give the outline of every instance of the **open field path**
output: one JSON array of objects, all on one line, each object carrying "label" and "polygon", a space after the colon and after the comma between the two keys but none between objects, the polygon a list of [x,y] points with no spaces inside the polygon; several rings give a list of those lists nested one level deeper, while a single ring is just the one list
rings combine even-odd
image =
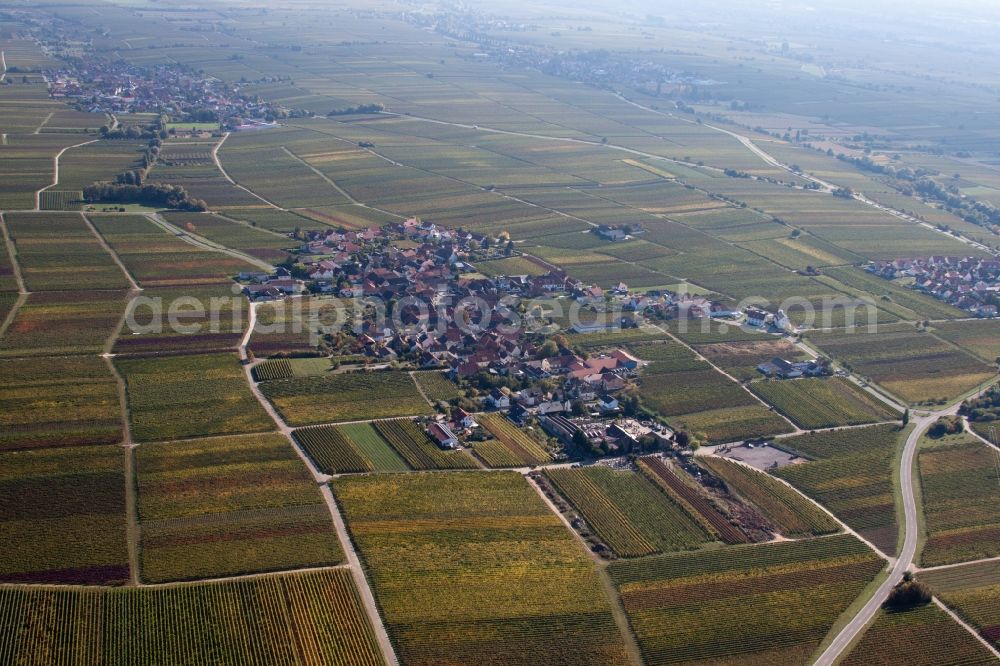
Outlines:
[{"label": "open field path", "polygon": [[41,133],[41,131],[54,115],[54,112],[50,112],[41,122],[37,128],[33,132],[33,134],[37,135]]},{"label": "open field path", "polygon": [[[398,660],[386,630],[357,552],[329,485],[331,477],[320,472],[292,435],[292,430],[273,406],[261,392],[253,377],[251,366],[244,362],[244,370],[248,384],[255,397],[305,464],[317,484],[327,506],[365,610],[387,665],[398,666]],[[257,322],[256,304],[251,301],[248,325],[239,347],[240,358],[244,361],[248,360],[247,346]]]},{"label": "open field path", "polygon": [[96,238],[102,247],[112,258],[130,284],[131,291],[135,292],[139,292],[143,290],[136,281],[119,256],[110,246],[88,217],[81,213],[81,217],[91,232]]},{"label": "open field path", "polygon": [[59,163],[62,156],[68,150],[81,147],[90,144],[97,143],[100,139],[93,139],[61,149],[53,158],[53,179],[51,183],[35,192],[35,197],[34,211],[40,211],[40,203],[41,193],[59,184]]}]

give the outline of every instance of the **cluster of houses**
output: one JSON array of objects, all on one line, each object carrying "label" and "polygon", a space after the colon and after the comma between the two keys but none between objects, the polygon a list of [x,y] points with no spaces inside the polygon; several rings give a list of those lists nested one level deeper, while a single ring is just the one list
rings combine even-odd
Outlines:
[{"label": "cluster of houses", "polygon": [[552,414],[539,417],[539,424],[546,433],[564,443],[585,444],[590,447],[608,453],[630,452],[638,449],[647,439],[657,446],[671,446],[674,434],[669,428],[656,424],[646,423],[630,418],[619,418],[610,420],[585,416],[581,417],[573,417],[560,414]]},{"label": "cluster of houses", "polygon": [[926,258],[871,262],[865,270],[885,279],[912,278],[912,288],[946,302],[977,317],[988,318],[997,317],[1000,304],[1000,261],[994,258],[930,256]]}]

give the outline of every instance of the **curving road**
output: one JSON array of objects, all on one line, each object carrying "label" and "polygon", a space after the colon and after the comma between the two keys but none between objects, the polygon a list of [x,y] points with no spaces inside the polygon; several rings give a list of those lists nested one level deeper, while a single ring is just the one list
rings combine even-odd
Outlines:
[{"label": "curving road", "polygon": [[901,581],[904,574],[911,569],[915,558],[919,532],[918,511],[913,485],[913,465],[921,436],[939,417],[956,415],[962,403],[958,402],[949,408],[924,414],[911,420],[914,427],[905,444],[900,462],[900,484],[905,516],[903,544],[888,577],[860,611],[841,631],[815,662],[816,666],[832,666],[852,643],[865,629],[889,595],[894,586]]}]

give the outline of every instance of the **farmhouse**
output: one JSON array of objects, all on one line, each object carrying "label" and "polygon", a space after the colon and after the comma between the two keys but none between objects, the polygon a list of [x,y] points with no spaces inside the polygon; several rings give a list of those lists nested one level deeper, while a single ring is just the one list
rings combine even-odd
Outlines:
[{"label": "farmhouse", "polygon": [[427,432],[439,447],[446,449],[453,449],[458,448],[459,444],[458,438],[447,424],[439,423],[433,423],[428,427]]},{"label": "farmhouse", "polygon": [[828,366],[815,360],[803,361],[790,361],[776,357],[757,366],[757,370],[766,376],[784,379],[792,379],[807,376],[818,376],[826,373]]}]

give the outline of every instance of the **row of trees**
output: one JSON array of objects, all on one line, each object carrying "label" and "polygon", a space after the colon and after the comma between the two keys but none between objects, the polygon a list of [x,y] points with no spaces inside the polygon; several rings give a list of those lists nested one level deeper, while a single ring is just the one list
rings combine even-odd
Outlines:
[{"label": "row of trees", "polygon": [[207,204],[202,200],[193,198],[183,187],[161,183],[140,185],[125,183],[97,182],[83,189],[84,200],[89,203],[130,203],[188,211],[202,212],[207,210]]}]

